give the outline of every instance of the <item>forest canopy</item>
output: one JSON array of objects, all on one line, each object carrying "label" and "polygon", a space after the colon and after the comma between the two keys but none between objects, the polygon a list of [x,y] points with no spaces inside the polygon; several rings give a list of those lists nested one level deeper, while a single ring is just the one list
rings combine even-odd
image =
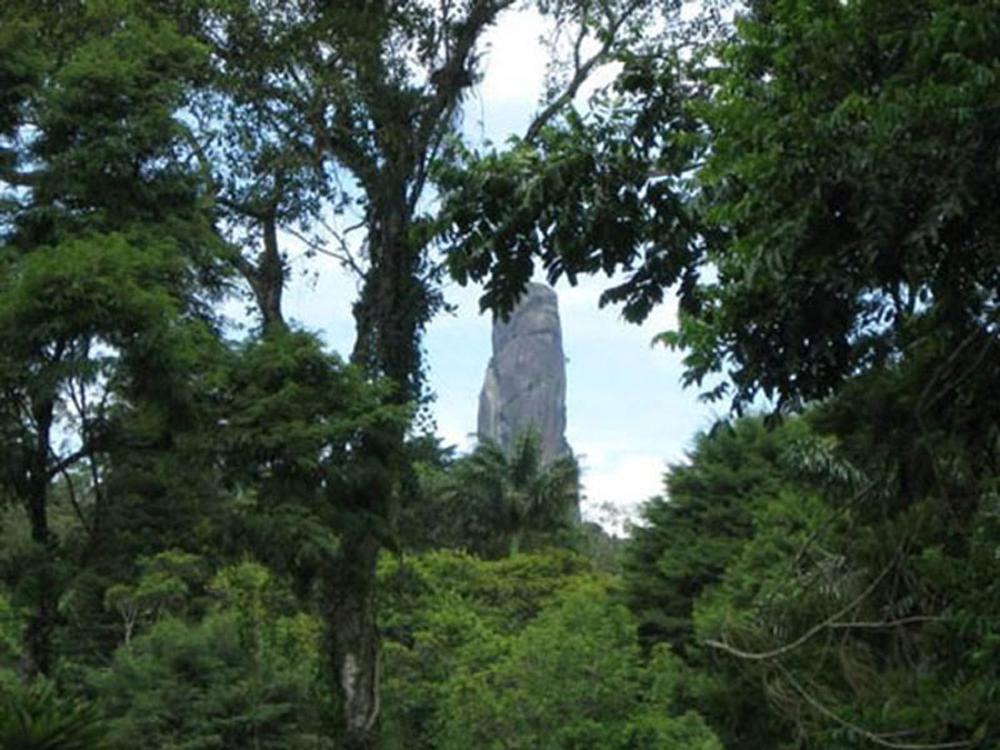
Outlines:
[{"label": "forest canopy", "polygon": [[[995,0],[782,0],[684,5],[631,0],[326,2],[262,0],[7,1],[0,6],[0,749],[123,748],[808,748],[991,749],[999,743],[1000,512],[1000,213],[1000,4]],[[482,309],[505,317],[535,274],[573,283],[587,274],[615,277],[601,299],[634,323],[676,300],[680,322],[657,341],[684,353],[684,382],[732,411],[697,437],[622,540],[577,520],[581,469],[572,456],[546,465],[530,431],[509,447],[484,441],[464,456],[445,446],[429,421],[425,327],[447,307],[446,280],[482,284]],[[524,9],[537,11],[557,34],[544,97],[524,131],[494,145],[469,140],[461,116],[483,73],[486,33]],[[287,315],[291,248],[332,257],[357,280],[352,351],[335,352]],[[615,78],[586,99],[579,94],[602,68]],[[242,329],[223,311],[250,306]]]}]

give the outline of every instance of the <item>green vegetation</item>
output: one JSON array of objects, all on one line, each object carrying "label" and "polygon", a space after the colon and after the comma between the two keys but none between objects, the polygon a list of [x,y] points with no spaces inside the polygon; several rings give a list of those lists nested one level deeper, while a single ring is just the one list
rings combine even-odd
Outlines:
[{"label": "green vegetation", "polygon": [[280,748],[322,748],[335,746],[324,736],[318,639],[320,626],[316,618],[295,611],[291,594],[280,587],[266,567],[248,561],[222,568],[206,588],[213,603],[198,621],[167,614],[117,650],[109,667],[91,672],[90,687],[107,719],[111,746],[123,748],[146,745],[161,748],[215,747]]},{"label": "green vegetation", "polygon": [[6,689],[0,709],[0,747],[28,750],[103,750],[107,747],[101,717],[92,707],[59,698],[51,685],[40,682],[28,687],[12,687]]},{"label": "green vegetation", "polygon": [[681,711],[676,702],[682,667],[663,649],[650,660],[643,658],[633,618],[621,600],[616,577],[595,571],[593,564],[577,553],[554,550],[488,561],[452,552],[434,552],[384,564],[380,580],[388,598],[381,619],[387,629],[384,743],[389,748],[562,747],[652,748],[678,746],[709,750],[720,745],[696,713]]},{"label": "green vegetation", "polygon": [[[768,0],[742,4],[708,3],[694,19],[675,5],[617,0],[326,3],[312,0],[112,0],[78,3],[9,0],[0,6],[0,750],[307,748],[788,749],[990,750],[1000,745],[1000,213],[1000,4],[995,0]],[[536,435],[457,456],[427,430],[422,331],[444,304],[444,276],[484,283],[483,308],[505,314],[538,267],[553,280],[600,272],[625,274],[602,298],[636,322],[676,292],[680,324],[657,340],[685,353],[685,382],[732,406],[732,416],[696,438],[621,544],[578,523],[579,466],[570,458],[543,465]],[[466,143],[459,115],[480,75],[485,33],[521,5],[536,7],[570,42],[530,127],[501,145]],[[354,350],[343,357],[285,319],[290,243],[337,258],[359,281]],[[617,61],[617,78],[584,106],[575,97],[594,69]],[[251,322],[241,329],[219,311],[248,301]],[[357,221],[357,245],[335,229]]]}]

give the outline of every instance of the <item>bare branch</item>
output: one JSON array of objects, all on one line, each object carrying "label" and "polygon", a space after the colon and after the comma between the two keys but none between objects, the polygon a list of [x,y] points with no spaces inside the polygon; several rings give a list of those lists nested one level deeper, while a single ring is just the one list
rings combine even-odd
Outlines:
[{"label": "bare branch", "polygon": [[442,116],[451,112],[457,104],[462,91],[468,84],[465,80],[466,69],[476,45],[485,29],[493,23],[502,11],[514,5],[515,0],[475,0],[456,34],[452,45],[446,52],[445,66],[432,74],[431,79],[436,91],[421,119],[420,135],[415,143],[418,152],[423,151],[432,138],[432,134],[441,124]]},{"label": "bare branch", "polygon": [[89,446],[85,444],[85,446],[61,458],[54,456],[56,463],[51,466],[48,472],[48,477],[50,480],[59,474],[63,474],[74,465],[89,455],[90,451]]},{"label": "bare branch", "polygon": [[243,255],[239,248],[230,246],[230,251],[228,255],[230,261],[243,278],[253,287],[257,282],[258,272],[257,267]]},{"label": "bare branch", "polygon": [[206,153],[202,145],[190,128],[182,124],[178,124],[182,140],[187,144],[198,163],[199,173],[205,184],[209,187],[213,194],[217,192],[213,175],[212,165],[212,161]]},{"label": "bare branch", "polygon": [[[445,38],[445,64],[430,75],[430,82],[435,88],[434,94],[419,117],[419,124],[412,142],[415,166],[413,185],[409,191],[408,206],[411,211],[415,209],[427,180],[429,167],[437,153],[446,134],[447,126],[461,100],[462,93],[471,83],[468,74],[468,67],[478,42],[484,32],[502,12],[515,4],[516,0],[475,0],[469,9],[464,21],[460,24],[450,48]],[[442,4],[443,21],[450,11],[450,4]]]},{"label": "bare branch", "polygon": [[78,501],[74,483],[68,471],[64,469],[60,472],[64,479],[67,487],[69,500],[74,512],[82,526],[92,538],[94,535],[94,530],[86,520]]},{"label": "bare branch", "polygon": [[608,55],[616,42],[618,33],[629,18],[647,4],[645,0],[634,0],[615,18],[610,19],[606,38],[600,49],[585,61],[581,61],[581,52],[582,44],[587,35],[585,25],[581,30],[574,43],[574,73],[565,89],[536,116],[525,132],[523,140],[529,143],[535,140],[543,128],[551,122],[576,96],[582,86],[588,79],[595,68],[607,60]]},{"label": "bare branch", "polygon": [[[89,469],[95,501],[95,505],[99,506],[101,499],[101,481],[94,450],[91,441],[91,425],[87,415],[88,411],[86,385],[82,382],[79,383],[79,394],[71,381],[69,388],[70,399],[76,409],[79,416],[83,445],[80,450],[62,460],[62,466],[56,469],[60,472],[66,472],[73,463],[85,458]],[[99,400],[97,407],[97,413],[103,413],[111,394],[110,389],[105,388]],[[89,351],[89,342],[84,344],[85,352]],[[92,536],[94,531],[89,531]]]},{"label": "bare branch", "polygon": [[807,691],[803,687],[791,674],[789,670],[777,662],[778,669],[793,688],[814,710],[848,730],[878,745],[896,750],[949,750],[972,747],[973,743],[969,740],[938,743],[916,743],[898,742],[887,739],[888,736],[899,735],[899,731],[889,735],[875,733],[849,721],[841,717],[820,702]]},{"label": "bare branch", "polygon": [[871,595],[882,581],[894,567],[897,558],[894,558],[862,592],[844,607],[829,617],[808,630],[797,639],[778,648],[763,652],[746,652],[722,641],[710,640],[703,641],[706,645],[746,660],[763,661],[774,659],[790,652],[802,645],[819,633],[829,628],[833,623],[841,621],[843,617],[862,603],[867,597]]},{"label": "bare branch", "polygon": [[339,252],[329,249],[326,244],[308,237],[294,229],[286,227],[284,231],[303,242],[311,251],[331,257],[339,262],[360,278],[364,279],[365,273],[348,247],[345,238],[324,223],[324,227],[336,240],[341,249]]},{"label": "bare branch", "polygon": [[889,629],[917,623],[934,622],[943,622],[950,619],[942,616],[924,615],[915,615],[893,620],[883,621],[856,621],[834,622],[829,623],[828,627],[832,629]]},{"label": "bare branch", "polygon": [[11,169],[0,170],[0,181],[5,182],[10,185],[16,187],[35,187],[39,185],[44,178],[46,173],[44,170],[37,170],[29,172],[21,172]]},{"label": "bare branch", "polygon": [[232,200],[223,196],[216,196],[216,202],[221,206],[249,218],[262,222],[271,217],[276,209],[271,205],[262,207],[258,205],[253,205],[249,202]]}]

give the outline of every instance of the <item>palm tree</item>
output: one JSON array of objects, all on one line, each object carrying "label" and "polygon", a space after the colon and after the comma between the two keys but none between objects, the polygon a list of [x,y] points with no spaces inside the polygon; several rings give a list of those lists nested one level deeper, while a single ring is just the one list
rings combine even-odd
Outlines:
[{"label": "palm tree", "polygon": [[519,435],[508,450],[493,441],[483,441],[474,452],[455,465],[453,492],[472,505],[474,510],[486,516],[492,528],[499,532],[505,540],[508,553],[512,555],[519,551],[526,532],[549,534],[570,527],[579,498],[579,466],[572,456],[560,458],[546,465],[541,461],[541,437],[535,430],[527,430]]}]

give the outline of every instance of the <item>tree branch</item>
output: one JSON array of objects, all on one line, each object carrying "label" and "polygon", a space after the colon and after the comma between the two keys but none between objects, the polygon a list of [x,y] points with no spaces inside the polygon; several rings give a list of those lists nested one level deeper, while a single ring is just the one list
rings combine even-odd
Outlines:
[{"label": "tree branch", "polygon": [[816,711],[848,730],[878,745],[896,750],[948,750],[972,747],[972,742],[968,740],[938,743],[913,743],[897,742],[886,739],[886,735],[875,733],[860,726],[844,719],[822,704],[804,688],[791,674],[789,670],[778,662],[776,666],[796,692]]},{"label": "tree branch", "polygon": [[446,64],[431,76],[432,83],[437,89],[421,119],[419,136],[415,143],[416,151],[422,153],[441,123],[442,116],[453,110],[459,100],[461,91],[468,86],[465,77],[467,65],[477,43],[485,29],[494,22],[500,13],[514,4],[515,0],[476,0],[471,6],[465,19],[455,36],[454,42],[450,48],[446,47]]},{"label": "tree branch", "polygon": [[[486,28],[493,23],[502,11],[514,5],[516,0],[476,0],[469,10],[450,47],[444,36],[445,62],[443,67],[431,73],[430,82],[435,88],[435,92],[421,115],[412,146],[415,158],[414,180],[408,198],[408,205],[411,211],[415,209],[427,181],[429,168],[437,153],[444,136],[444,126],[448,123],[460,101],[462,91],[470,85],[467,68],[477,42]],[[442,21],[446,20],[449,10],[446,6],[442,6]]]},{"label": "tree branch", "polygon": [[915,615],[894,620],[882,621],[856,621],[834,622],[829,623],[828,627],[832,629],[889,629],[917,623],[932,622],[943,622],[949,619],[943,616],[925,615]]},{"label": "tree branch", "polygon": [[333,258],[347,268],[360,279],[365,278],[365,273],[347,245],[345,238],[335,231],[324,222],[323,226],[335,239],[341,249],[340,253],[330,249],[324,243],[308,237],[294,229],[286,227],[284,231],[303,242],[309,250]]},{"label": "tree branch", "polygon": [[217,192],[212,170],[212,161],[205,152],[204,148],[190,128],[183,124],[179,124],[181,137],[187,144],[198,163],[199,173],[202,179],[214,195]]},{"label": "tree branch", "polygon": [[529,125],[522,140],[530,144],[537,138],[543,128],[556,117],[563,108],[573,101],[582,86],[596,67],[606,60],[617,39],[618,32],[631,16],[647,4],[646,0],[634,0],[615,18],[609,19],[609,26],[606,39],[597,52],[581,64],[581,46],[587,35],[585,26],[583,26],[574,44],[574,73],[565,89],[540,112]]},{"label": "tree branch", "polygon": [[0,180],[14,187],[35,187],[39,185],[46,174],[44,170],[39,170],[28,172],[22,172],[12,169],[2,169],[0,172]]},{"label": "tree branch", "polygon": [[94,532],[90,525],[86,520],[78,502],[74,484],[71,475],[64,469],[60,472],[64,479],[67,487],[69,500],[75,514],[88,535],[94,537]]},{"label": "tree branch", "polygon": [[75,464],[89,455],[90,450],[88,445],[83,445],[85,446],[60,459],[57,458],[57,462],[50,467],[48,473],[48,479],[51,480],[57,475],[64,473]]},{"label": "tree branch", "polygon": [[763,661],[774,659],[790,652],[807,642],[816,635],[842,619],[845,615],[853,610],[872,593],[892,569],[897,561],[895,557],[862,592],[844,607],[823,621],[808,630],[797,639],[778,648],[763,652],[746,652],[722,641],[708,640],[702,642],[708,646],[720,650],[746,660]]}]

